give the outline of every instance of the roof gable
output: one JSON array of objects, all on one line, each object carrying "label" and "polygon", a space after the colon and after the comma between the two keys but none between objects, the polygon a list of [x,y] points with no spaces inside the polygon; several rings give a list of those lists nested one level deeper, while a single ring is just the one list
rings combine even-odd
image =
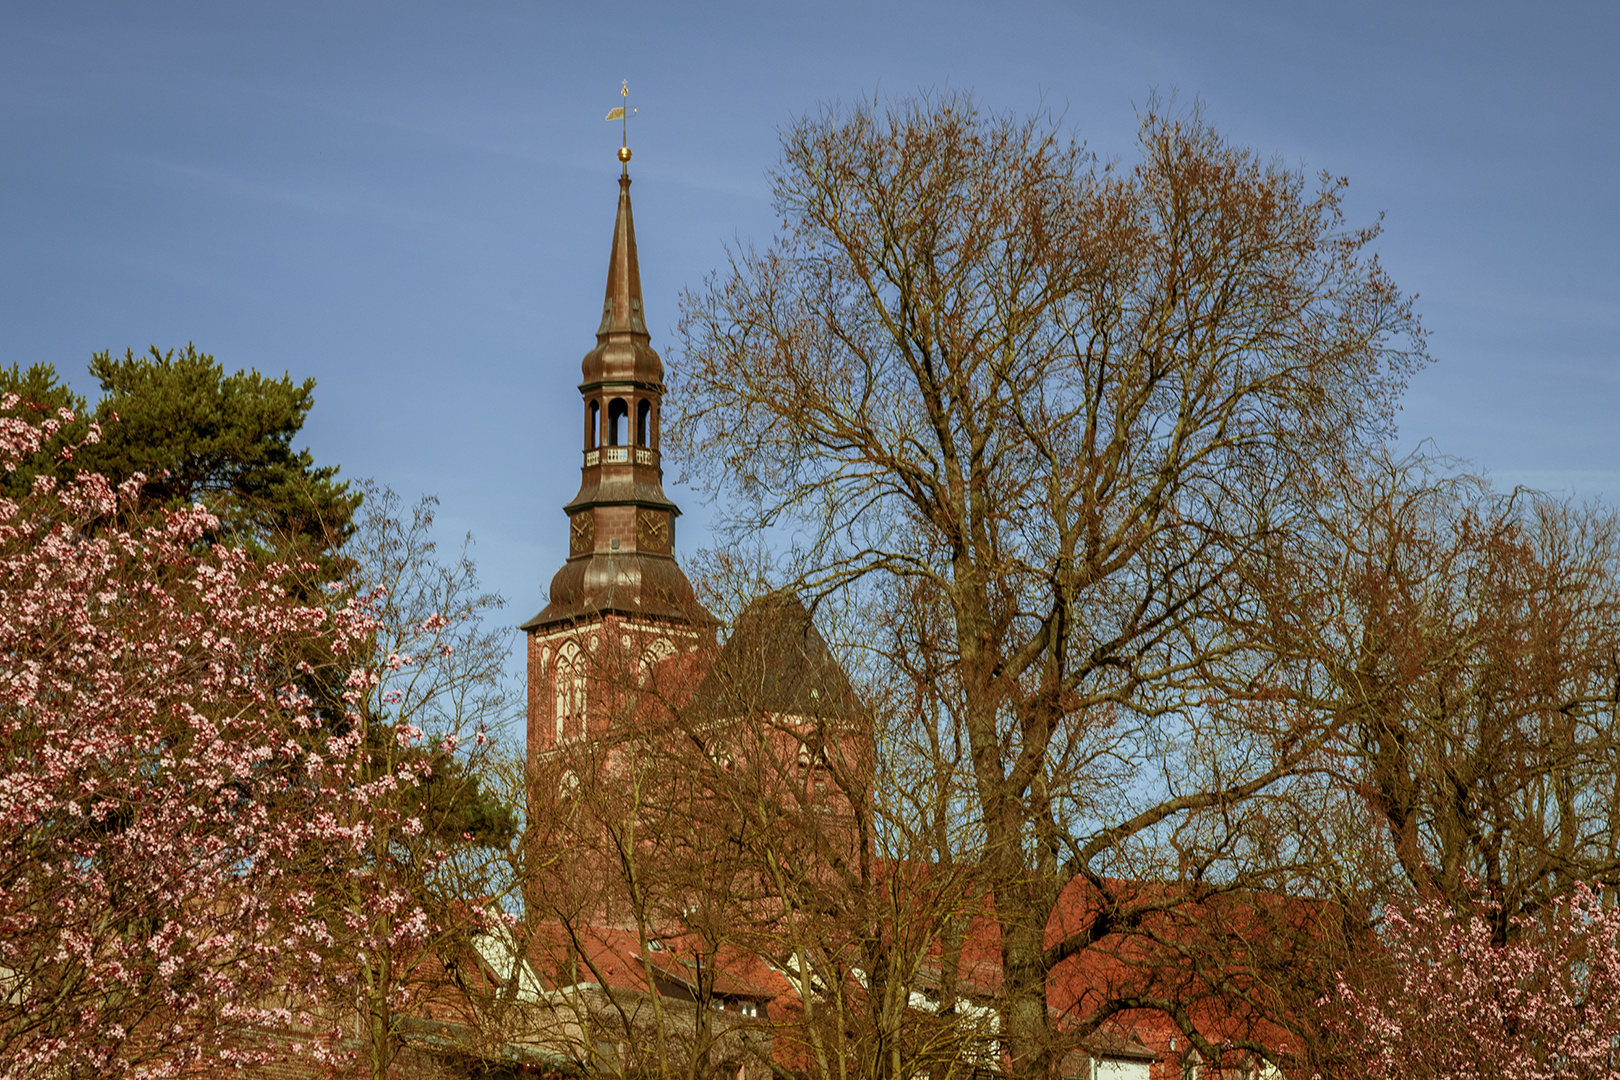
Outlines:
[{"label": "roof gable", "polygon": [[795,593],[783,589],[760,597],[746,606],[694,697],[693,708],[703,717],[716,718],[768,714],[834,718],[860,716],[865,711],[844,670],[816,628],[810,614]]}]

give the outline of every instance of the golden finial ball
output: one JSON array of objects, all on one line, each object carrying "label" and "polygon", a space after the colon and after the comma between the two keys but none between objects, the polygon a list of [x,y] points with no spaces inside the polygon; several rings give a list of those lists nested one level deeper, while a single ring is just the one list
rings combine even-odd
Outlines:
[{"label": "golden finial ball", "polygon": [[618,151],[618,159],[622,162],[627,163],[631,160],[632,154],[631,150],[626,146],[622,146]]}]

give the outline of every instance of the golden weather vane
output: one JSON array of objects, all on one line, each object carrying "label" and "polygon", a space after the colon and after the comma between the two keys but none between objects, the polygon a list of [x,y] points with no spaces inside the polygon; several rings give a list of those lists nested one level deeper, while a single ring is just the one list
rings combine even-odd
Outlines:
[{"label": "golden weather vane", "polygon": [[[621,91],[621,98],[625,100],[626,105],[622,105],[611,110],[604,119],[608,122],[618,118],[621,122],[621,147],[618,153],[619,160],[624,164],[624,168],[627,172],[627,164],[632,156],[627,144],[627,116],[628,80],[623,80]],[[629,108],[628,114],[633,116],[637,110]]]}]

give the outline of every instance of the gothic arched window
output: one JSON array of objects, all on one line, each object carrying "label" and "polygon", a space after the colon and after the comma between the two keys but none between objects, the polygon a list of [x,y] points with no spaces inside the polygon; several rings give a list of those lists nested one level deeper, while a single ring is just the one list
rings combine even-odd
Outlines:
[{"label": "gothic arched window", "polygon": [[641,684],[645,685],[650,678],[654,669],[658,663],[677,653],[676,647],[666,638],[660,637],[652,642],[645,649],[638,665]]},{"label": "gothic arched window", "polygon": [[586,683],[584,663],[577,645],[571,642],[564,645],[559,651],[553,677],[554,706],[556,738],[559,742],[566,737],[583,733],[586,702]]}]

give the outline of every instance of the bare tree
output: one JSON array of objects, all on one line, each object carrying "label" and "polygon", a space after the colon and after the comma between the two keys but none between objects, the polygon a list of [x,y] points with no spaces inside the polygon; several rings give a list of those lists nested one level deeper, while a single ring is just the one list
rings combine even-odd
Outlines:
[{"label": "bare tree", "polygon": [[[1208,1028],[1165,980],[1092,993],[1053,1031],[1046,996],[1053,974],[1077,956],[1122,955],[1121,938],[1151,934],[1182,905],[1286,884],[1297,854],[1244,839],[1267,831],[1268,800],[1318,760],[1329,735],[1315,717],[1275,703],[1216,708],[1214,672],[1266,682],[1267,656],[1245,633],[1238,567],[1261,551],[1269,531],[1304,511],[1288,477],[1350,456],[1387,433],[1403,377],[1426,359],[1413,309],[1367,252],[1378,230],[1344,226],[1341,180],[1317,182],[1225,142],[1196,113],[1144,112],[1138,164],[1102,165],[1049,121],[982,115],[967,97],[949,96],[825,111],[788,126],[772,187],[784,227],[769,249],[736,251],[723,271],[684,300],[676,441],[706,479],[731,495],[732,529],[743,535],[785,526],[796,539],[788,574],[812,597],[853,590],[890,616],[873,627],[890,673],[927,689],[928,743],[961,749],[971,826],[949,842],[985,874],[1001,952],[1001,1030],[1014,1074],[1044,1080],[1066,1051],[1134,1009],[1167,1015],[1206,1056],[1261,1043]],[[1094,900],[1052,940],[1061,896],[1080,879]],[[1177,962],[1176,931],[1165,928],[1157,962]],[[1121,887],[1147,877],[1170,883],[1151,889]]]},{"label": "bare tree", "polygon": [[912,790],[890,767],[910,768],[914,756],[889,749],[892,709],[858,695],[839,658],[853,655],[848,642],[829,645],[795,596],[773,592],[755,595],[756,578],[722,556],[698,573],[699,584],[729,592],[708,602],[732,624],[723,644],[657,660],[650,668],[619,655],[606,634],[588,649],[592,700],[602,704],[590,732],[535,757],[531,821],[552,823],[541,847],[570,852],[528,890],[536,938],[555,950],[543,963],[557,991],[547,996],[561,1048],[592,1068],[701,1078],[725,1071],[834,1080],[864,1077],[964,1076],[993,1058],[993,1011],[967,997],[941,942],[945,933],[983,901],[964,868],[933,863],[920,837],[933,838],[896,795]]},{"label": "bare tree", "polygon": [[970,869],[934,858],[937,829],[914,799],[918,757],[900,744],[912,732],[904,711],[909,701],[887,699],[879,685],[856,671],[860,692],[846,669],[861,656],[845,633],[867,629],[867,623],[820,612],[834,635],[830,644],[797,596],[781,591],[758,594],[742,611],[691,700],[670,711],[679,738],[669,742],[695,752],[686,770],[701,780],[711,812],[709,834],[731,850],[748,902],[730,924],[731,940],[785,975],[791,991],[769,1025],[776,1067],[821,1080],[966,1076],[993,1059],[994,1025],[982,1003],[970,1001],[957,974],[960,955],[948,943],[983,900]]},{"label": "bare tree", "polygon": [[1288,660],[1287,693],[1300,707],[1332,720],[1339,733],[1332,752],[1341,786],[1362,798],[1393,880],[1368,883],[1386,894],[1438,894],[1464,911],[1482,887],[1494,903],[1497,944],[1505,943],[1513,918],[1538,912],[1580,880],[1611,888],[1620,882],[1620,783],[1616,779],[1616,702],[1620,689],[1620,522],[1611,508],[1578,504],[1519,489],[1505,494],[1457,471],[1453,463],[1421,454],[1399,459],[1377,454],[1312,486],[1314,513],[1302,533],[1276,532],[1268,540],[1269,555],[1247,567],[1253,593],[1264,596],[1265,633]]}]

